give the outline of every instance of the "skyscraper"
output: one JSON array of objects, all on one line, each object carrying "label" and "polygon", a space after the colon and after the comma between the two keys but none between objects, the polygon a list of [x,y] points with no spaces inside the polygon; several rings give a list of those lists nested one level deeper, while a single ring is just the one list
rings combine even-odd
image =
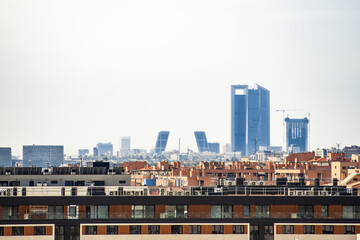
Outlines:
[{"label": "skyscraper", "polygon": [[220,144],[217,142],[212,142],[214,143],[209,142],[208,144],[209,148],[209,151],[213,153],[219,153],[220,151],[219,152],[220,148]]},{"label": "skyscraper", "polygon": [[129,136],[125,136],[121,138],[121,155],[122,157],[129,156],[130,154],[131,144],[131,140]]},{"label": "skyscraper", "polygon": [[100,156],[113,156],[113,144],[109,142],[110,143],[99,143],[97,144],[98,154]]},{"label": "skyscraper", "polygon": [[88,154],[89,154],[89,149],[78,149],[78,155],[80,156],[84,156]]},{"label": "skyscraper", "polygon": [[157,155],[161,155],[163,151],[165,151],[168,139],[169,133],[169,131],[160,131],[158,134],[158,135],[155,147],[155,152]]},{"label": "skyscraper", "polygon": [[0,166],[3,167],[10,167],[11,165],[11,148],[9,147],[0,147]]},{"label": "skyscraper", "polygon": [[308,126],[309,122],[308,118],[299,119],[295,119],[285,118],[286,130],[286,151],[289,151],[289,147],[293,147],[291,148],[298,147],[300,150],[300,152],[306,152],[308,149]]},{"label": "skyscraper", "polygon": [[256,84],[254,86],[244,85],[231,85],[231,147],[233,152],[241,151],[243,156],[254,154],[259,148],[259,146],[270,146],[270,94],[268,90]]},{"label": "skyscraper", "polygon": [[204,152],[209,152],[209,146],[207,140],[206,135],[204,131],[195,131],[194,133],[195,137],[199,152],[201,153]]},{"label": "skyscraper", "polygon": [[23,166],[26,167],[33,166],[46,168],[48,166],[59,166],[63,164],[64,158],[64,150],[63,146],[43,145],[24,145],[23,148]]}]

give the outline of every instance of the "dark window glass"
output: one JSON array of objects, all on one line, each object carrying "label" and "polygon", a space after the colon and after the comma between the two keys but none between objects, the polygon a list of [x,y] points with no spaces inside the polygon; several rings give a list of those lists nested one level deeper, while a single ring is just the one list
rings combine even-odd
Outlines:
[{"label": "dark window glass", "polygon": [[64,226],[55,226],[55,240],[64,240]]},{"label": "dark window glass", "polygon": [[258,218],[269,218],[270,216],[270,206],[268,205],[255,205],[255,217]]},{"label": "dark window glass", "polygon": [[2,219],[5,220],[10,220],[17,219],[18,215],[18,206],[3,206],[2,209]]},{"label": "dark window glass", "polygon": [[243,205],[243,216],[245,217],[249,217],[250,215],[250,205]]},{"label": "dark window glass", "polygon": [[212,228],[212,234],[221,234],[225,233],[223,231],[223,225],[213,225]]},{"label": "dark window glass", "polygon": [[118,234],[118,226],[114,225],[111,225],[107,226],[107,234]]},{"label": "dark window glass", "polygon": [[233,234],[244,234],[244,226],[242,225],[233,225]]},{"label": "dark window glass", "polygon": [[24,227],[12,227],[12,235],[15,236],[20,236],[24,235]]},{"label": "dark window glass", "polygon": [[250,225],[250,239],[253,240],[258,240],[260,238],[259,231],[259,226],[257,225]]},{"label": "dark window glass", "polygon": [[285,234],[294,234],[294,226],[292,225],[283,225],[282,233]]},{"label": "dark window glass", "polygon": [[232,218],[232,205],[211,205],[211,218]]},{"label": "dark window glass", "polygon": [[315,229],[314,225],[304,225],[304,229],[303,233],[306,234],[313,234],[315,233]]},{"label": "dark window glass", "polygon": [[106,205],[89,205],[91,206],[86,206],[86,217],[92,219],[107,219],[108,217],[108,206]]},{"label": "dark window glass", "polygon": [[172,225],[171,228],[171,234],[182,234],[183,230],[183,226],[181,225]]},{"label": "dark window glass", "polygon": [[150,219],[154,218],[155,213],[154,209],[154,205],[132,205],[132,218],[145,218]]},{"label": "dark window glass", "polygon": [[0,227],[0,236],[4,236],[4,227]]},{"label": "dark window glass", "polygon": [[72,225],[74,226],[70,226],[70,240],[79,240],[80,238],[80,226],[78,225]]},{"label": "dark window glass", "polygon": [[160,234],[160,226],[158,225],[149,225],[148,228],[148,234]]},{"label": "dark window glass", "polygon": [[314,214],[314,210],[313,205],[299,205],[299,217],[302,218],[313,218]]},{"label": "dark window glass", "polygon": [[201,225],[190,225],[190,234],[201,234]]},{"label": "dark window glass", "polygon": [[334,226],[332,225],[323,225],[323,234],[333,234],[334,232]]},{"label": "dark window glass", "polygon": [[328,205],[322,205],[321,208],[321,217],[328,217]]},{"label": "dark window glass", "polygon": [[69,213],[68,212],[68,217],[72,218],[76,218],[77,216],[77,206],[75,205],[70,205],[68,209]]},{"label": "dark window glass", "polygon": [[85,234],[88,235],[96,235],[97,233],[97,226],[85,226]]},{"label": "dark window glass", "polygon": [[130,231],[130,234],[141,234],[141,225],[130,225],[130,229],[129,227]]},{"label": "dark window glass", "polygon": [[273,225],[265,225],[264,228],[264,240],[274,240],[274,230]]},{"label": "dark window glass", "polygon": [[160,214],[160,218],[187,218],[187,205],[166,205],[165,208],[165,212],[161,213]]},{"label": "dark window glass", "polygon": [[355,226],[353,225],[344,225],[344,234],[355,234]]},{"label": "dark window glass", "polygon": [[51,219],[63,219],[63,206],[48,206],[48,218]]},{"label": "dark window glass", "polygon": [[34,235],[46,235],[46,227],[44,226],[34,226]]}]

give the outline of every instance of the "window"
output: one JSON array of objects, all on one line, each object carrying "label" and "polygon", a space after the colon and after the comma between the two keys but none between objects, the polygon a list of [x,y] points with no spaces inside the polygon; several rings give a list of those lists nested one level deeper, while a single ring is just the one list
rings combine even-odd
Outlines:
[{"label": "window", "polygon": [[18,213],[18,206],[3,206],[2,209],[2,219],[4,220],[17,219]]},{"label": "window", "polygon": [[86,206],[86,217],[92,219],[107,219],[108,217],[108,206],[106,205],[89,205],[91,206]]},{"label": "window", "polygon": [[326,205],[322,205],[321,208],[321,217],[328,217],[328,206]]},{"label": "window", "polygon": [[334,232],[334,226],[332,225],[323,225],[323,234],[333,234]]},{"label": "window", "polygon": [[356,218],[356,219],[360,218],[360,206],[343,206],[343,218],[347,219],[351,219]]},{"label": "window", "polygon": [[51,219],[63,219],[63,206],[48,206],[48,218]]},{"label": "window", "polygon": [[233,225],[233,234],[244,234],[244,226],[242,225]]},{"label": "window", "polygon": [[118,226],[114,225],[111,225],[107,226],[107,234],[111,235],[114,234],[118,234]]},{"label": "window", "polygon": [[76,205],[70,205],[68,209],[68,217],[71,218],[77,218],[78,209]]},{"label": "window", "polygon": [[211,205],[211,218],[232,218],[232,205]]},{"label": "window", "polygon": [[223,229],[223,225],[212,225],[212,234],[222,234],[224,233]]},{"label": "window", "polygon": [[258,240],[260,237],[259,230],[259,226],[257,225],[250,225],[250,239],[253,240]]},{"label": "window", "polygon": [[299,208],[299,217],[302,218],[313,218],[314,214],[314,210],[313,205],[299,205],[298,210]]},{"label": "window", "polygon": [[80,226],[78,225],[73,225],[71,226],[70,227],[70,240],[79,240],[80,238]]},{"label": "window", "polygon": [[171,228],[171,234],[182,234],[183,230],[183,226],[181,225],[172,225]]},{"label": "window", "polygon": [[97,233],[97,226],[85,226],[85,234],[88,235],[96,235]]},{"label": "window", "polygon": [[353,225],[344,225],[344,234],[355,234],[355,226]]},{"label": "window", "polygon": [[130,229],[129,227],[130,231],[130,234],[141,234],[141,225],[130,225]]},{"label": "window", "polygon": [[201,225],[190,225],[190,234],[201,234]]},{"label": "window", "polygon": [[4,236],[4,227],[0,227],[0,236]]},{"label": "window", "polygon": [[126,181],[124,180],[119,180],[119,184],[126,184]]},{"label": "window", "polygon": [[132,205],[132,218],[154,218],[154,205]]},{"label": "window", "polygon": [[34,226],[34,235],[46,235],[46,227],[44,226]]},{"label": "window", "polygon": [[315,233],[315,229],[314,225],[304,225],[304,228],[303,233],[306,234],[313,234]]},{"label": "window", "polygon": [[255,218],[269,218],[270,216],[270,209],[269,205],[255,205]]},{"label": "window", "polygon": [[250,215],[250,205],[243,205],[243,216],[245,217],[249,217]]},{"label": "window", "polygon": [[12,227],[12,235],[15,236],[20,236],[24,235],[24,227]]},{"label": "window", "polygon": [[64,226],[55,226],[55,240],[64,240]]},{"label": "window", "polygon": [[58,184],[58,181],[51,181],[51,184]]},{"label": "window", "polygon": [[294,234],[294,226],[292,225],[283,225],[282,229],[282,233],[285,234]]},{"label": "window", "polygon": [[160,226],[158,225],[149,225],[148,228],[148,234],[160,234]]},{"label": "window", "polygon": [[166,205],[165,208],[165,213],[161,213],[160,216],[160,218],[187,218],[188,211],[187,210],[187,205]]}]

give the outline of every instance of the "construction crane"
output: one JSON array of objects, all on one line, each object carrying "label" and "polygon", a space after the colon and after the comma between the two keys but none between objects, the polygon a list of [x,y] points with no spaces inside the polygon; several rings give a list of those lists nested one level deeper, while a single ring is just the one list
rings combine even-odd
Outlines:
[{"label": "construction crane", "polygon": [[286,145],[285,132],[285,112],[294,111],[301,111],[298,109],[276,109],[276,112],[282,112],[283,114],[282,118],[283,120],[283,151],[287,150],[286,149]]}]

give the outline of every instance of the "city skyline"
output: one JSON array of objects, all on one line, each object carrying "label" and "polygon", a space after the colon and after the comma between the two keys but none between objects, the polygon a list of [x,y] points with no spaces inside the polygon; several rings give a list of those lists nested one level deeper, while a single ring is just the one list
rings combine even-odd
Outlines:
[{"label": "city skyline", "polygon": [[62,2],[36,1],[38,2],[0,1],[0,30],[2,34],[0,45],[0,106],[2,110],[0,147],[12,147],[13,155],[22,156],[22,145],[64,145],[64,153],[75,154],[81,148],[91,149],[99,142],[112,142],[116,150],[120,150],[120,136],[130,136],[133,148],[152,149],[158,132],[164,129],[171,131],[167,149],[177,149],[180,137],[182,152],[188,147],[193,150],[197,149],[193,133],[197,129],[203,130],[222,146],[230,141],[230,85],[257,83],[271,91],[270,108],[270,145],[283,146],[283,115],[275,109],[296,109],[288,114],[290,118],[305,118],[310,112],[310,150],[319,147],[335,147],[338,142],[342,146],[359,145],[360,126],[357,122],[360,112],[356,106],[360,99],[358,92],[360,71],[358,67],[360,60],[360,3],[356,1],[288,1],[234,1],[219,3],[215,1],[178,2],[160,1],[128,3],[109,0],[105,3],[77,1],[69,5]]}]

